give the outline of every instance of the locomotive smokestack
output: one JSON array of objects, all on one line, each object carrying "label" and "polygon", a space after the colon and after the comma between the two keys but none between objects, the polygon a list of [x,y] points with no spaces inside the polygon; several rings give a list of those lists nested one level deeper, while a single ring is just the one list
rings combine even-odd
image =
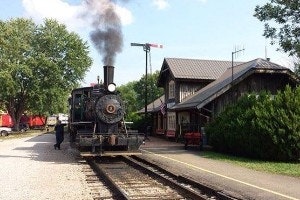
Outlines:
[{"label": "locomotive smokestack", "polygon": [[113,83],[114,73],[114,66],[109,66],[105,65],[107,66],[103,66],[104,70],[104,84],[106,87],[111,83]]}]

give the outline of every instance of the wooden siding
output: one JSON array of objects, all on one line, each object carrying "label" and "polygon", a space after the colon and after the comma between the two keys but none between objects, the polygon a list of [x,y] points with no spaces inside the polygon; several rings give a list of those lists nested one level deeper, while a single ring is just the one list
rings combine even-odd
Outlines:
[{"label": "wooden siding", "polygon": [[193,84],[189,83],[181,83],[179,86],[179,90],[177,92],[179,93],[179,97],[178,102],[182,102],[184,99],[193,94],[205,86],[207,84],[191,83]]},{"label": "wooden siding", "polygon": [[[192,81],[194,80],[185,81],[173,79],[169,76],[167,80],[165,82],[165,103],[166,101],[168,107],[172,105],[177,105],[175,104],[180,103],[183,99],[188,97],[188,96],[193,94],[204,87],[210,83],[211,83],[211,80],[205,81]],[[195,111],[189,111],[190,115],[190,122],[186,124],[188,124],[189,129],[194,130],[198,130],[200,126],[204,126],[204,124],[208,122],[207,117],[203,116],[199,113]],[[170,98],[169,95],[169,82],[171,81],[174,80],[175,88],[175,98]],[[166,123],[163,128],[167,131],[174,131],[174,128],[170,126],[168,117],[165,117],[167,123]],[[176,122],[177,126],[180,122],[178,116],[176,115]],[[195,124],[193,125],[191,127],[191,124]],[[178,128],[176,125],[176,129]]]},{"label": "wooden siding", "polygon": [[239,97],[246,94],[253,93],[258,93],[262,91],[268,91],[272,93],[270,94],[276,94],[278,90],[283,90],[287,84],[290,84],[293,88],[296,84],[290,81],[288,75],[280,74],[257,74],[255,73],[250,76],[242,81],[236,86],[235,86],[219,97],[215,99],[212,103],[213,103],[213,110],[214,116],[218,115],[218,113],[219,113],[225,109],[225,107],[237,101]]}]

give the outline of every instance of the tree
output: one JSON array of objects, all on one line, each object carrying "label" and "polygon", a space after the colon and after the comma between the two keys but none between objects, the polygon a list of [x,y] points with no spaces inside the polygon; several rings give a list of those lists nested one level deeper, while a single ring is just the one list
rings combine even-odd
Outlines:
[{"label": "tree", "polygon": [[118,88],[118,89],[120,92],[125,103],[126,112],[125,119],[126,117],[126,121],[137,121],[139,118],[139,116],[136,111],[140,110],[137,104],[137,93],[134,89],[134,85],[137,84],[137,81],[133,81],[119,87]]},{"label": "tree", "polygon": [[90,66],[92,61],[88,54],[88,48],[87,43],[82,41],[78,35],[72,32],[68,32],[65,25],[60,24],[54,20],[46,19],[42,25],[36,25],[32,20],[26,19],[19,18],[13,19],[6,22],[0,21],[0,64],[1,68],[0,77],[0,100],[11,116],[16,129],[21,116],[26,111],[35,114],[47,114],[60,112],[64,110],[67,102],[68,95],[71,89],[77,86],[78,82],[83,79],[86,71]]},{"label": "tree", "polygon": [[[270,22],[265,24],[264,37],[272,39],[271,44],[274,44],[277,39],[279,42],[279,46],[286,52],[290,55],[294,55],[300,58],[300,16],[299,12],[300,8],[300,0],[288,0],[290,1],[282,0],[270,0],[270,2],[262,6],[256,6],[254,16],[258,18],[261,22]],[[271,26],[270,23],[274,24],[274,26]]]},{"label": "tree", "polygon": [[[134,128],[136,128],[143,123],[144,118],[136,112],[143,108],[144,108],[145,102],[145,94],[144,96],[145,88],[145,76],[144,76],[138,81],[130,82],[125,85],[120,86],[118,89],[119,90],[126,105],[126,120],[129,121],[133,121],[134,123]],[[147,85],[148,97],[147,95],[148,104],[153,101],[164,94],[162,89],[157,87],[156,84],[159,75],[159,71],[154,72],[154,73],[147,76]]]},{"label": "tree", "polygon": [[298,58],[294,58],[293,62],[294,64],[294,73],[298,75],[300,78],[300,57]]},{"label": "tree", "polygon": [[[156,85],[158,79],[159,73],[159,71],[155,71],[154,73],[147,76],[147,104],[148,104],[153,101],[159,97],[163,95],[163,90],[162,88],[158,88]],[[145,87],[146,83],[145,74],[137,83],[134,87],[134,90],[137,91],[137,102],[139,109],[140,109],[144,108],[145,102]]]}]

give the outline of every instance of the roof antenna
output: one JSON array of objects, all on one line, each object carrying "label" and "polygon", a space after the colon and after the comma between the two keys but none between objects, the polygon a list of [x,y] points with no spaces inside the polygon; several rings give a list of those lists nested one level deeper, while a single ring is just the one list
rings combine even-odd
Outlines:
[{"label": "roof antenna", "polygon": [[245,50],[244,46],[243,48],[237,47],[236,46],[234,47],[235,49],[232,53],[232,81],[230,82],[233,82],[233,72],[234,62],[234,58],[235,58],[239,55],[237,54]]}]

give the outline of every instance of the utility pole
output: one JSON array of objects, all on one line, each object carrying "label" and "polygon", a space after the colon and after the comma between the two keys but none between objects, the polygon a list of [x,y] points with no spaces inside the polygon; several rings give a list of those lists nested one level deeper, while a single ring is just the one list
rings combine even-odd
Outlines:
[{"label": "utility pole", "polygon": [[[148,102],[147,98],[148,94],[147,96],[148,91],[147,87],[148,71],[148,53],[150,52],[150,48],[152,47],[157,48],[163,48],[163,45],[158,44],[142,43],[131,43],[131,46],[139,46],[143,47],[143,49],[145,52],[146,59],[145,74],[145,103],[144,107],[145,115],[145,122],[147,119],[147,106]],[[146,132],[147,130],[147,125],[145,130]]]}]

